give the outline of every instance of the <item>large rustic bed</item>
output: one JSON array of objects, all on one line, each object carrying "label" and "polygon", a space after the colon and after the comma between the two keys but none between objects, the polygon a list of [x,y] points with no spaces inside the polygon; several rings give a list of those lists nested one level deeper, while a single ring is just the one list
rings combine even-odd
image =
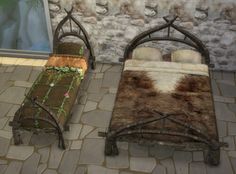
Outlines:
[{"label": "large rustic bed", "polygon": [[[43,70],[37,78],[27,95],[21,106],[15,114],[13,121],[10,124],[12,127],[14,141],[16,145],[21,143],[20,130],[28,130],[35,133],[42,132],[51,133],[49,132],[57,133],[59,138],[58,146],[63,149],[66,149],[62,132],[68,129],[67,123],[71,115],[71,110],[76,98],[80,84],[86,74],[87,70],[91,65],[91,69],[95,68],[95,59],[92,48],[89,42],[87,33],[83,27],[72,15],[72,10],[67,12],[67,16],[58,24],[54,35],[53,54],[49,56],[49,58]],[[73,42],[65,40],[65,37],[74,37],[73,41],[77,40],[80,42]]]},{"label": "large rustic bed", "polygon": [[[174,24],[176,17],[172,20],[165,18],[166,24],[149,30],[142,33],[135,37],[127,47],[124,56],[124,68],[122,73],[111,120],[108,131],[104,133],[100,131],[100,136],[106,136],[105,155],[118,155],[117,141],[123,141],[134,142],[144,144],[156,144],[172,146],[190,149],[203,149],[205,152],[205,162],[212,165],[219,165],[220,147],[226,144],[219,142],[213,100],[208,66],[210,65],[209,53],[207,49],[200,40],[193,35]],[[140,45],[151,41],[175,41],[187,45],[193,49],[187,50],[179,50],[175,51],[171,54],[161,55],[159,50],[155,48],[145,47],[140,47]],[[173,30],[177,31],[183,35],[183,39],[179,38],[173,36]],[[158,36],[158,32],[164,31],[168,32],[163,36]]]}]

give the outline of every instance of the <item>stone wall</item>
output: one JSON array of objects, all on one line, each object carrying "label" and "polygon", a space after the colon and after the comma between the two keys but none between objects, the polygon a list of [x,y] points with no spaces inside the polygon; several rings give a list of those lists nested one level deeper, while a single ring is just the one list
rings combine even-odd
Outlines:
[{"label": "stone wall", "polygon": [[[206,44],[210,51],[211,61],[215,65],[215,69],[222,70],[227,70],[236,71],[236,0],[49,0],[51,19],[53,28],[54,30],[58,23],[65,15],[64,8],[70,9],[73,4],[74,10],[74,14],[78,20],[82,23],[90,35],[90,39],[95,49],[95,53],[97,60],[108,62],[118,62],[118,59],[123,57],[124,49],[129,41],[137,34],[154,26],[164,24],[163,16],[170,15],[178,15],[179,19],[176,23],[180,25],[197,36]],[[155,44],[155,46],[161,48],[164,52],[176,49],[176,44],[165,42],[167,43],[162,42],[161,44]]]}]

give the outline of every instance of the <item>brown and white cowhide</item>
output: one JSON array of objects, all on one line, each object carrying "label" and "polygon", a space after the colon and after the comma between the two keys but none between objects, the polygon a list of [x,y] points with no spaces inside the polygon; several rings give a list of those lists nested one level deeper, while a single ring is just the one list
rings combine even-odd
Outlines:
[{"label": "brown and white cowhide", "polygon": [[[216,122],[214,113],[212,97],[210,83],[208,75],[207,67],[202,66],[200,67],[195,67],[192,72],[190,67],[182,65],[174,69],[169,69],[172,65],[168,68],[167,64],[159,65],[163,62],[158,62],[159,66],[152,62],[147,66],[134,62],[128,62],[125,66],[125,70],[122,75],[113,112],[113,115],[110,127],[113,130],[131,123],[153,117],[152,111],[157,110],[164,113],[183,113],[177,116],[174,116],[175,118],[193,125],[213,138],[217,138],[217,135],[215,122]],[[189,139],[179,137],[148,135],[142,135],[146,138],[157,139],[161,141],[170,141],[178,142],[189,141]],[[181,126],[177,125],[167,120],[165,123],[164,129],[174,131],[183,132],[186,130]],[[161,121],[144,126],[143,128],[153,130],[158,130],[163,129],[162,123],[164,122]]]}]

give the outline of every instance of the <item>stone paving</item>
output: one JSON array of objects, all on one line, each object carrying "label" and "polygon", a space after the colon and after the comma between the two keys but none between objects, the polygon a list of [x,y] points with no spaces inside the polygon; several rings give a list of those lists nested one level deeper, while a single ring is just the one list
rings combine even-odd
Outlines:
[{"label": "stone paving", "polygon": [[143,174],[145,173],[156,174],[231,174],[236,173],[236,101],[236,78],[234,73],[222,72],[211,72],[212,82],[219,135],[221,140],[229,143],[229,147],[225,148],[221,150],[221,164],[217,167],[211,167],[204,164],[203,159],[203,153],[200,151],[181,151],[168,147],[157,146],[151,147],[131,143],[119,142],[120,155],[115,157],[104,157],[104,139],[97,135],[98,131],[104,131],[107,129],[111,116],[121,72],[121,65],[102,64],[98,64],[96,71],[90,71],[83,82],[75,105],[73,109],[73,115],[70,121],[70,131],[64,133],[67,145],[67,149],[63,151],[57,147],[57,139],[56,135],[46,134],[33,135],[29,132],[22,132],[23,140],[23,145],[17,146],[13,145],[11,129],[8,124],[24,98],[24,96],[42,69],[46,61],[40,60],[18,59],[6,59],[2,58],[0,69],[0,174]]}]

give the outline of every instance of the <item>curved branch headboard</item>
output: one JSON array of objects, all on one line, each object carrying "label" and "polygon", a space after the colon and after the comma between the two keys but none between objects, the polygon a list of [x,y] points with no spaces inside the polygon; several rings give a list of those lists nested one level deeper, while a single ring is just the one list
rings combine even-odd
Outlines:
[{"label": "curved branch headboard", "polygon": [[[200,52],[205,59],[205,61],[204,63],[212,67],[212,65],[210,63],[210,57],[209,52],[205,45],[202,42],[202,41],[195,36],[189,32],[175,25],[174,22],[178,17],[177,16],[172,19],[173,20],[168,20],[165,16],[164,19],[166,22],[166,24],[159,26],[157,26],[153,28],[143,32],[135,37],[127,46],[125,50],[124,57],[124,59],[119,60],[121,61],[125,61],[126,59],[130,59],[131,57],[132,52],[137,46],[147,42],[156,41],[171,41],[180,42],[185,44],[196,49],[196,50]],[[179,38],[170,36],[170,29],[173,28],[181,33],[185,36],[184,39]],[[158,37],[152,36],[150,35],[154,33],[165,29],[166,29],[167,27],[168,31],[166,36]]]},{"label": "curved branch headboard", "polygon": [[[88,38],[88,34],[84,27],[80,24],[78,20],[72,16],[72,14],[73,8],[69,11],[65,10],[67,14],[66,17],[61,20],[56,29],[54,34],[53,41],[53,53],[56,54],[58,53],[58,47],[62,39],[68,36],[73,36],[78,38],[83,41],[83,42],[89,51],[89,60],[91,64],[93,69],[95,68],[95,58],[93,48],[92,48]],[[69,21],[69,25],[70,29],[69,31],[64,31],[63,28],[67,21]],[[77,30],[73,30],[72,25],[72,21],[76,26]]]}]

